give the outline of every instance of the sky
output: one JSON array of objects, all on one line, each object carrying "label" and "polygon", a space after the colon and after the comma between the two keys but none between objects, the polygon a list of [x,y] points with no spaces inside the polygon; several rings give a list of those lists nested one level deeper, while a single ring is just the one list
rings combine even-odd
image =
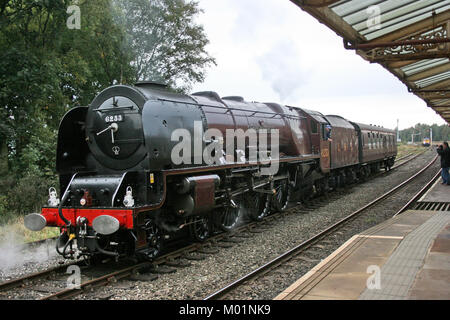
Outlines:
[{"label": "sky", "polygon": [[398,118],[400,130],[413,126],[417,123],[444,124],[444,120],[422,100],[406,90],[408,88],[393,75],[378,64],[371,64],[360,57],[352,50],[345,50],[341,37],[288,0],[197,0],[204,12],[197,17],[197,22],[203,25],[210,43],[206,50],[216,59],[217,65],[209,68],[204,82],[194,85],[192,92],[203,91],[215,91],[221,96],[243,96],[247,101],[274,102],[315,110],[325,114],[336,114],[356,122],[379,125],[393,129],[397,126]]}]

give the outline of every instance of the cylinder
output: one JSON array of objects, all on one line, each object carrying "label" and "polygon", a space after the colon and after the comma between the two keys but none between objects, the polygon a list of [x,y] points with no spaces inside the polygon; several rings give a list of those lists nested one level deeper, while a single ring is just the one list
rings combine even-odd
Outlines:
[{"label": "cylinder", "polygon": [[220,177],[217,175],[206,175],[202,176],[186,177],[177,185],[177,192],[180,194],[184,194],[192,190],[196,185],[206,183],[210,180],[213,184],[215,188],[216,187],[220,185]]},{"label": "cylinder", "polygon": [[220,185],[220,177],[217,175],[203,175],[205,176],[185,177],[177,186],[177,191],[179,195],[174,203],[174,209],[176,214],[179,215],[187,216],[195,214],[199,214],[207,212],[213,208],[215,204],[215,188]]}]

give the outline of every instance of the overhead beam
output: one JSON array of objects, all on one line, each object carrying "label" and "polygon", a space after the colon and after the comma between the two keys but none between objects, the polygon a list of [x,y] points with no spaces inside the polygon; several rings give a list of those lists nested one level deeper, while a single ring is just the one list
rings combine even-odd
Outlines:
[{"label": "overhead beam", "polygon": [[442,58],[447,58],[450,54],[450,46],[447,44],[450,43],[450,39],[445,32],[444,36],[433,38],[427,38],[425,37],[417,39],[398,40],[385,42],[360,43],[352,43],[344,39],[344,46],[346,49],[365,50],[363,57],[367,60],[374,62],[392,61],[415,60]]},{"label": "overhead beam", "polygon": [[320,23],[325,24],[328,28],[332,29],[335,33],[344,38],[353,41],[358,42],[362,42],[367,40],[361,35],[340,17],[329,8],[325,7],[317,8],[319,7],[312,7],[303,5],[303,1],[299,0],[289,0],[293,3],[309,14],[316,18]]},{"label": "overhead beam", "polygon": [[302,0],[297,1],[303,4],[300,5],[304,6],[315,7],[323,7],[331,5],[341,0]]},{"label": "overhead beam", "polygon": [[386,68],[393,68],[393,69],[397,68],[401,68],[411,64],[417,62],[416,60],[407,60],[405,61],[401,60],[403,61],[398,61],[390,62],[385,65]]},{"label": "overhead beam", "polygon": [[344,47],[347,49],[361,49],[363,50],[381,48],[388,48],[404,46],[415,46],[422,45],[439,44],[446,43],[450,42],[450,38],[431,38],[429,39],[403,40],[390,41],[386,42],[374,42],[370,43],[354,44],[344,41]]},{"label": "overhead beam", "polygon": [[442,112],[446,110],[450,110],[450,106],[428,106],[436,110],[437,111]]},{"label": "overhead beam", "polygon": [[448,106],[448,105],[450,102],[448,99],[435,99],[430,102],[434,107],[437,107]]},{"label": "overhead beam", "polygon": [[440,99],[450,99],[450,92],[422,92],[418,91],[414,92],[414,93],[418,95],[423,99],[437,100]]},{"label": "overhead beam", "polygon": [[417,60],[430,59],[447,58],[450,54],[450,50],[434,51],[424,52],[412,53],[398,54],[394,54],[378,55],[378,56],[367,54],[368,59],[372,62],[379,62],[398,61],[402,61],[406,59],[409,60]]}]

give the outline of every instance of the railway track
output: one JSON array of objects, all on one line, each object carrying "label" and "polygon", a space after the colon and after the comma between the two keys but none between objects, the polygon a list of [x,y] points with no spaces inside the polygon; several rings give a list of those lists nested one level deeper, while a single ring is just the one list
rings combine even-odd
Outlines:
[{"label": "railway track", "polygon": [[420,210],[431,210],[450,211],[450,203],[434,202],[417,202],[432,186],[439,178],[441,174],[441,170],[439,170],[431,180],[418,192],[412,197],[408,203],[403,206],[394,216],[398,215],[409,209]]},{"label": "railway track", "polygon": [[[274,273],[278,273],[289,272],[280,270],[286,265],[288,269],[295,265],[302,263],[302,260],[307,259],[306,251],[326,247],[320,242],[326,242],[328,237],[335,232],[339,232],[343,233],[342,229],[351,221],[369,210],[383,201],[387,199],[412,181],[417,178],[434,164],[437,158],[437,156],[418,172],[409,178],[379,197],[330,226],[324,230],[298,245],[275,258],[267,263],[220,289],[206,297],[205,300],[211,300],[232,299],[236,298],[235,293],[241,289],[250,291],[255,281],[270,282],[267,278],[274,277]],[[433,177],[419,192],[415,194],[407,204],[398,211],[394,216],[403,212],[426,191],[439,176],[439,171]],[[240,298],[243,296],[236,295]]]},{"label": "railway track", "polygon": [[[213,236],[203,243],[194,243],[181,248],[160,257],[151,263],[147,262],[136,264],[128,265],[117,271],[105,272],[99,276],[92,276],[91,280],[86,273],[93,273],[88,270],[83,271],[85,277],[85,281],[80,283],[79,287],[67,288],[66,283],[68,276],[65,272],[71,264],[67,264],[0,284],[0,298],[7,295],[7,291],[18,287],[28,291],[33,289],[33,282],[37,282],[37,291],[42,292],[48,291],[49,294],[44,295],[40,294],[37,298],[45,300],[48,299],[66,299],[71,298],[80,294],[92,291],[96,287],[113,284],[121,279],[128,278],[133,278],[137,280],[149,280],[157,274],[175,272],[176,268],[189,266],[189,260],[200,260],[206,258],[207,255],[216,253],[222,247],[228,247],[239,241],[239,237],[251,237],[253,233],[259,233],[264,231],[265,226],[285,215],[290,214],[291,207],[286,212],[273,214],[267,217],[261,222],[251,222],[234,230],[232,233],[223,233]],[[314,199],[307,204],[303,205],[303,209],[310,212],[319,206],[325,201],[329,201],[337,198],[348,192],[344,190],[342,191],[336,191],[326,197],[324,196]],[[423,153],[413,155],[412,153],[401,158],[402,162],[397,164],[389,171],[372,176],[375,177],[388,173],[409,162]],[[54,277],[59,274],[60,279],[52,280],[58,282],[58,285],[42,285],[42,281]],[[59,290],[50,293],[51,290],[55,291],[59,286]],[[147,271],[151,272],[150,276]]]},{"label": "railway track", "polygon": [[30,274],[11,280],[4,282],[0,283],[0,292],[3,293],[6,291],[19,287],[27,287],[31,282],[36,280],[45,278],[50,277],[55,274],[63,272],[72,264],[63,264],[58,266],[47,269],[46,270]]},{"label": "railway track", "polygon": [[[415,159],[419,156],[425,153],[425,152],[429,150],[427,149],[424,150],[418,153],[410,153],[400,158],[396,159],[396,163],[394,165],[391,169],[392,170],[396,169],[411,161]],[[398,162],[401,161],[403,162]]]}]

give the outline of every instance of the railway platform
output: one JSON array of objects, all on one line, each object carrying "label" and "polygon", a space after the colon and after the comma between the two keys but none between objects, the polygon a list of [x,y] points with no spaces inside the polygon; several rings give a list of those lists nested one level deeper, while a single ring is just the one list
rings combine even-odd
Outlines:
[{"label": "railway platform", "polygon": [[[434,204],[436,205],[443,204],[439,207],[443,207],[450,204],[450,186],[442,184],[442,179],[439,177],[433,185],[418,201],[418,207],[422,208],[426,208],[427,204]],[[431,209],[431,205],[429,206]]]},{"label": "railway platform", "polygon": [[[427,193],[417,203],[427,204],[425,210],[409,210],[401,214],[352,237],[338,249],[276,297],[275,300],[376,300],[443,299],[450,300],[450,187],[440,184],[440,178]],[[436,211],[435,207],[436,203],[440,204]]]}]

